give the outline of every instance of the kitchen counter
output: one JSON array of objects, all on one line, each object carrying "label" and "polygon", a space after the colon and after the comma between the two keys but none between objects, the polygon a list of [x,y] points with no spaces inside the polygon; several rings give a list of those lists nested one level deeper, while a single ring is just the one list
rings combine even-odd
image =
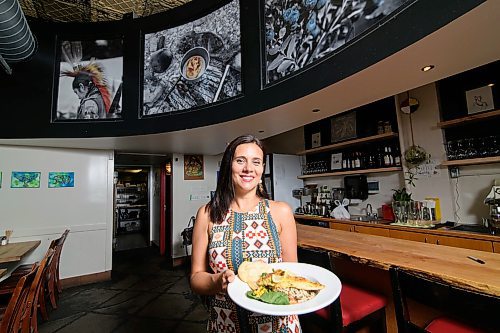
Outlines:
[{"label": "kitchen counter", "polygon": [[295,220],[318,221],[330,224],[330,229],[334,223],[341,223],[362,226],[369,226],[369,227],[393,230],[417,232],[432,235],[441,236],[452,236],[471,239],[487,240],[488,241],[500,242],[500,236],[496,235],[449,229],[447,227],[433,228],[419,228],[407,226],[390,225],[391,221],[383,220],[378,220],[371,222],[358,221],[346,220],[342,220],[311,215],[307,215],[295,214]]},{"label": "kitchen counter", "polygon": [[[445,282],[470,290],[500,296],[500,255],[476,250],[457,248],[371,235],[316,227],[297,224],[298,242],[299,247],[321,249],[329,251],[339,258],[344,258],[356,263],[367,265],[378,269],[387,270],[392,266],[396,266],[437,277]],[[468,258],[469,255],[482,260],[486,263],[481,264]]]}]

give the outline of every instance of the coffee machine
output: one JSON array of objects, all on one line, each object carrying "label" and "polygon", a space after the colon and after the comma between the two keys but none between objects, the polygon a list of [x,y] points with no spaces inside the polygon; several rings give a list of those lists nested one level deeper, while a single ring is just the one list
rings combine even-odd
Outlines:
[{"label": "coffee machine", "polygon": [[500,234],[500,180],[496,180],[494,185],[487,196],[484,200],[485,204],[489,205],[489,218],[485,219],[488,221],[488,226],[492,234]]},{"label": "coffee machine", "polygon": [[297,208],[295,212],[298,214],[312,214],[310,215],[316,214],[316,207],[317,197],[318,193],[317,184],[309,184],[304,186],[304,188],[296,189],[292,190],[292,195],[300,200],[300,207]]}]

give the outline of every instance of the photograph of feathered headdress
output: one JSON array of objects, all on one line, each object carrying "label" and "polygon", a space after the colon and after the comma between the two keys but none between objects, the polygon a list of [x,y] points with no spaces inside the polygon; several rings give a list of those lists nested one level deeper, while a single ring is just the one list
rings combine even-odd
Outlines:
[{"label": "photograph of feathered headdress", "polygon": [[90,62],[89,64],[83,65],[77,65],[73,67],[73,70],[65,71],[61,71],[61,76],[66,76],[75,78],[74,82],[79,83],[79,82],[88,81],[92,82],[94,86],[98,89],[103,99],[104,104],[106,112],[108,113],[110,109],[111,103],[111,97],[106,80],[103,68],[99,64],[94,62]]}]

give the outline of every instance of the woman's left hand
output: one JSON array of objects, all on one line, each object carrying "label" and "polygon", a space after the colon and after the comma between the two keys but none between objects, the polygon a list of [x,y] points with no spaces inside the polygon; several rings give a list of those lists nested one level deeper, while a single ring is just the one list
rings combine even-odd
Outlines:
[{"label": "woman's left hand", "polygon": [[233,271],[229,269],[221,273],[220,274],[219,281],[220,285],[220,289],[222,292],[226,292],[228,284],[234,281],[235,276],[234,271]]}]

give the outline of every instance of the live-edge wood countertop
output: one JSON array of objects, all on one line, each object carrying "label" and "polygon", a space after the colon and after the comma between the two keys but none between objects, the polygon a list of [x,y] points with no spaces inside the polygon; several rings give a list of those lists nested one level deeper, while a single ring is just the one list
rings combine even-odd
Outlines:
[{"label": "live-edge wood countertop", "polygon": [[[493,295],[500,296],[500,254],[474,250],[430,244],[378,236],[343,231],[297,224],[298,240],[298,246],[308,248],[323,249],[331,252],[337,257],[346,259],[380,269],[387,270],[392,266],[397,266],[438,278],[443,281],[469,290],[477,291]],[[486,263],[481,264],[468,258],[469,255],[482,260]]]}]

